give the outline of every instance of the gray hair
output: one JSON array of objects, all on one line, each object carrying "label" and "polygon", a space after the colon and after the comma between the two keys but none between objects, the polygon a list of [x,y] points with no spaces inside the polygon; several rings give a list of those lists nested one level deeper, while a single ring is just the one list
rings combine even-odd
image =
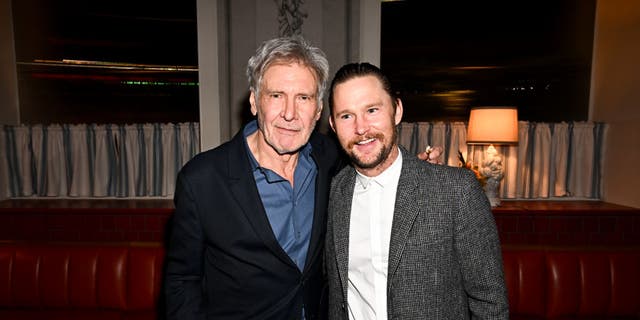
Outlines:
[{"label": "gray hair", "polygon": [[301,37],[297,36],[276,38],[263,42],[254,55],[249,59],[246,71],[249,84],[249,88],[258,98],[261,83],[265,72],[273,63],[297,63],[309,67],[314,74],[317,82],[317,90],[316,94],[319,107],[320,105],[326,88],[329,70],[329,63],[324,53],[319,48],[311,46],[308,42]]}]

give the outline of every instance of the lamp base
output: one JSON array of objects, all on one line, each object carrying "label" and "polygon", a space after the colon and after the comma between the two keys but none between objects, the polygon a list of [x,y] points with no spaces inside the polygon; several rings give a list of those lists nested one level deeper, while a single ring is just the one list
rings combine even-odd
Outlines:
[{"label": "lamp base", "polygon": [[480,168],[480,172],[486,179],[486,183],[484,189],[486,195],[491,203],[491,207],[495,207],[500,205],[499,191],[500,182],[504,175],[502,163],[502,157],[497,151],[493,145],[490,145],[485,152],[485,156],[482,162],[482,167]]},{"label": "lamp base", "polygon": [[500,206],[501,202],[498,192],[499,187],[500,183],[500,180],[492,178],[488,177],[490,178],[487,178],[486,183],[484,187],[485,194],[487,197],[491,205],[491,207],[495,207]]}]

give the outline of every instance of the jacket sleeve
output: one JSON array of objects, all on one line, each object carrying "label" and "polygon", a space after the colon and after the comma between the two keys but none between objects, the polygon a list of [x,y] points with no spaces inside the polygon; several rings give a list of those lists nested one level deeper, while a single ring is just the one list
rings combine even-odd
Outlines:
[{"label": "jacket sleeve", "polygon": [[165,277],[165,291],[167,319],[205,319],[203,295],[203,268],[204,238],[198,210],[192,189],[184,173],[179,173],[177,180],[174,198],[175,210],[170,226],[171,225]]},{"label": "jacket sleeve", "polygon": [[455,223],[455,246],[461,266],[464,287],[467,294],[472,319],[509,319],[507,293],[504,278],[500,244],[497,230],[490,205],[480,185],[470,172],[464,172],[462,198],[459,202],[459,208]]}]

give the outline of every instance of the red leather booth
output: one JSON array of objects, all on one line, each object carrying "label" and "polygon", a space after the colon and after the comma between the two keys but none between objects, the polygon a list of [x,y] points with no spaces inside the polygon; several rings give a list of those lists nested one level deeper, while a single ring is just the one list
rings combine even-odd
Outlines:
[{"label": "red leather booth", "polygon": [[162,275],[162,268],[164,255],[162,247],[157,245],[109,244],[90,244],[40,245],[28,244],[9,243],[0,245],[0,319],[157,319],[159,313],[157,309]]},{"label": "red leather booth", "polygon": [[622,248],[618,247],[597,249],[581,248],[566,248],[562,249],[550,247],[530,248],[505,246],[503,250],[503,262],[509,297],[511,315],[511,319],[640,319],[640,248]]},{"label": "red leather booth", "polygon": [[[19,319],[157,319],[162,317],[160,298],[164,252],[160,245],[136,244],[59,244],[53,245],[18,243],[0,243],[0,319],[6,320]],[[598,249],[580,248],[524,247],[503,246],[503,257],[512,319],[640,319],[640,252],[640,248],[604,248]]]}]

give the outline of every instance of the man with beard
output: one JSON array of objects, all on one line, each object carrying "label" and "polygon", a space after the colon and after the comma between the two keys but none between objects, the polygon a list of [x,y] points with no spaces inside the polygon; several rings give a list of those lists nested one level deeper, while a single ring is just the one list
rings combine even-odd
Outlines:
[{"label": "man with beard", "polygon": [[396,127],[401,121],[403,110],[402,102],[395,95],[386,76],[375,66],[365,63],[347,64],[339,70],[331,83],[329,100],[330,108],[330,124],[352,164],[339,172],[331,183],[325,251],[329,285],[329,319],[361,320],[368,319],[508,319],[508,307],[499,240],[489,203],[471,170],[435,165],[419,160],[397,144]]}]

